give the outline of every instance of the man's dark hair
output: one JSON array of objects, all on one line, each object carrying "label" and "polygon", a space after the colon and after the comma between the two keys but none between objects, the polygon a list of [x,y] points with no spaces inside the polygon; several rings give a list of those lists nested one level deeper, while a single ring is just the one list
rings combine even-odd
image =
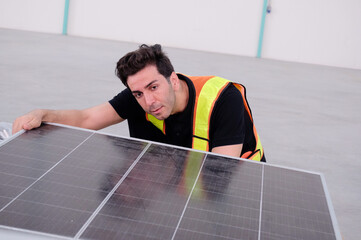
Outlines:
[{"label": "man's dark hair", "polygon": [[116,75],[120,78],[124,85],[128,87],[127,81],[128,77],[135,74],[149,65],[153,65],[157,67],[158,72],[162,75],[168,80],[174,69],[169,59],[166,55],[162,50],[161,45],[157,44],[151,46],[145,45],[147,44],[142,44],[137,50],[128,53],[119,60],[116,67],[115,71]]}]

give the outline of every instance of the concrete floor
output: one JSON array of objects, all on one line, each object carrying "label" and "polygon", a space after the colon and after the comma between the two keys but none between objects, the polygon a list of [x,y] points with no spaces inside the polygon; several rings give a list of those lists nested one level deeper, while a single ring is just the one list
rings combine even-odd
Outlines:
[{"label": "concrete floor", "polygon": [[[248,97],[253,113],[256,125],[266,152],[269,163],[324,173],[343,239],[359,239],[361,216],[361,163],[358,151],[361,145],[360,135],[361,131],[361,70],[356,70],[236,56],[171,48],[164,48],[175,65],[176,71],[190,75],[218,75],[244,84],[247,88]],[[107,101],[124,88],[114,74],[115,63],[124,54],[137,48],[138,44],[12,30],[0,29],[0,122],[11,122],[18,116],[35,108],[85,108]],[[110,133],[128,136],[127,124],[123,123],[103,130]]]}]

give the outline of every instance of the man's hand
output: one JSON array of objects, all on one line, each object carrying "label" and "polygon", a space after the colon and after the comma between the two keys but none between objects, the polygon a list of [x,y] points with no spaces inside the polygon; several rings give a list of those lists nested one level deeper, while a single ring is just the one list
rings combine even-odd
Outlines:
[{"label": "man's hand", "polygon": [[14,134],[19,131],[23,129],[26,130],[30,130],[36,128],[40,126],[43,120],[45,114],[43,110],[37,109],[38,110],[34,110],[22,116],[17,118],[13,123],[12,132]]}]

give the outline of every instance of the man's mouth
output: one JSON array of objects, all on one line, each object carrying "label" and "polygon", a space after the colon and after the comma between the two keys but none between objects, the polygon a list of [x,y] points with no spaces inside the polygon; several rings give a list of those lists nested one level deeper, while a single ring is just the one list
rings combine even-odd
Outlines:
[{"label": "man's mouth", "polygon": [[162,106],[156,108],[155,109],[151,109],[150,111],[152,115],[156,115],[159,114],[162,108]]}]

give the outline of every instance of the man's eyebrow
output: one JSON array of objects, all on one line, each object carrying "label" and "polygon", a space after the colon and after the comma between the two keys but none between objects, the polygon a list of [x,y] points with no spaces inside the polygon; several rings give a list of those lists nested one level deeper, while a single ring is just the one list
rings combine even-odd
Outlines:
[{"label": "man's eyebrow", "polygon": [[[145,89],[152,85],[153,84],[159,80],[154,80],[152,81],[148,84],[145,86]],[[133,93],[131,94],[135,94],[142,93],[142,91],[136,90],[135,90],[131,92]]]},{"label": "man's eyebrow", "polygon": [[136,90],[137,91],[132,91],[132,94],[136,94],[141,93],[143,92]]},{"label": "man's eyebrow", "polygon": [[148,84],[144,87],[147,88],[159,80],[154,80],[152,81]]}]

